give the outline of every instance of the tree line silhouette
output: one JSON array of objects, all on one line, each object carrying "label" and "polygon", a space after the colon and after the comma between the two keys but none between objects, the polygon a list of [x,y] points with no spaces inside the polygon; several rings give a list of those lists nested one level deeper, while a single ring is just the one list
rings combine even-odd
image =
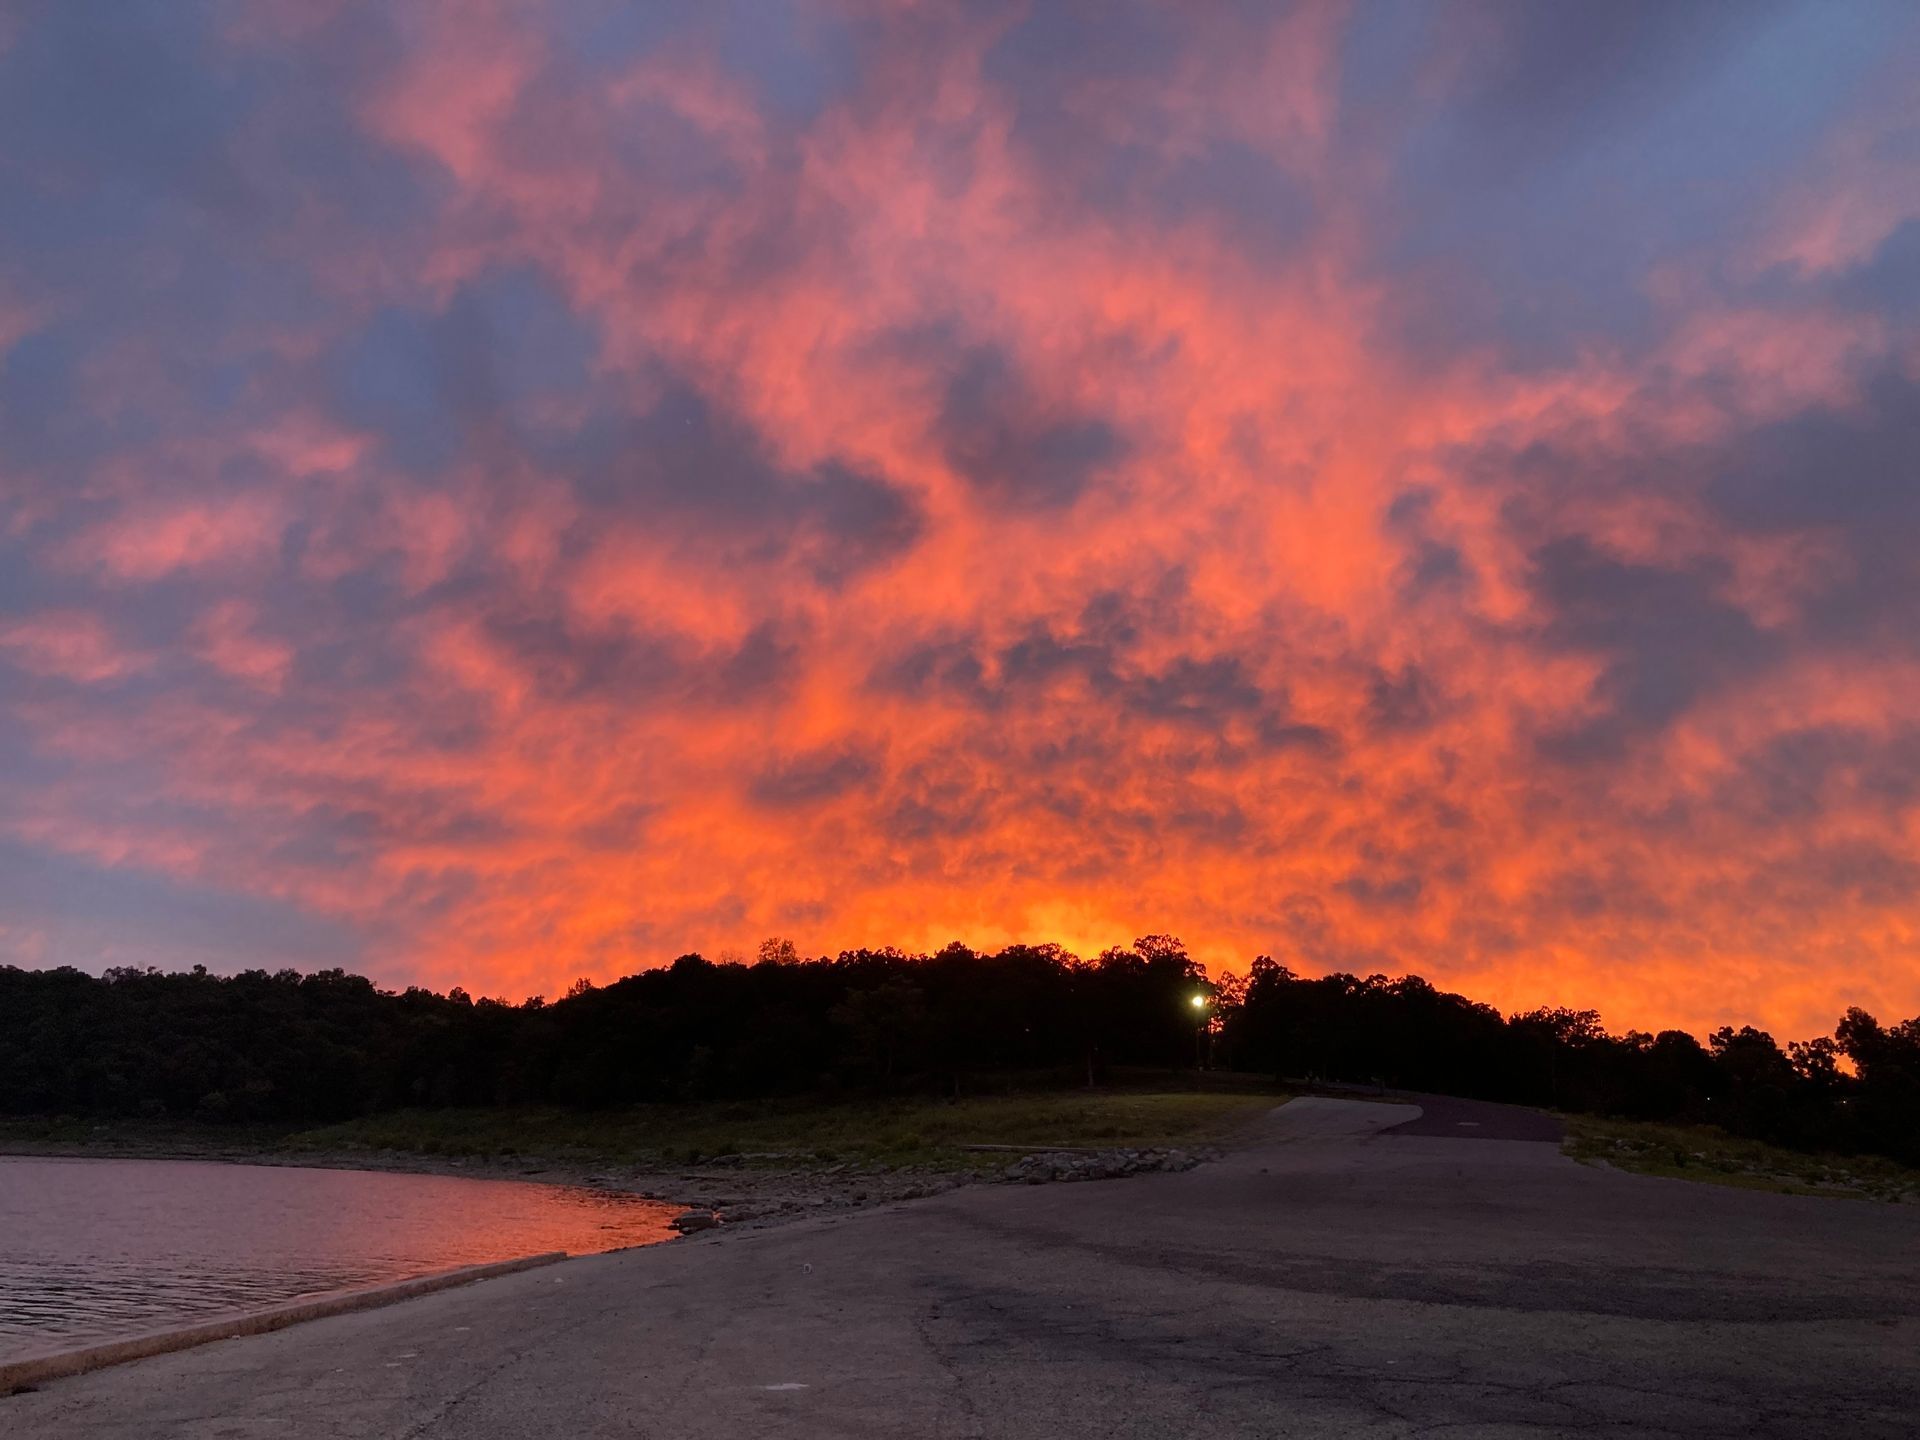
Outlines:
[{"label": "tree line silhouette", "polygon": [[1753,1027],[1718,1029],[1703,1044],[1687,1032],[1607,1034],[1595,1012],[1548,1008],[1510,1016],[1414,977],[1298,976],[1268,957],[1210,984],[1176,938],[1152,935],[1084,961],[1056,945],[1016,945],[982,954],[955,943],[929,956],[874,949],[803,960],[787,942],[767,941],[756,961],[714,963],[694,954],[601,987],[579,981],[562,999],[513,1002],[412,988],[394,993],[345,971],[209,973],[0,969],[0,1113],[206,1121],[327,1122],[396,1108],[541,1104],[592,1107],[648,1101],[911,1090],[961,1094],[1014,1082],[1100,1083],[1132,1068],[1214,1067],[1291,1079],[1363,1083],[1646,1119],[1696,1121],[1793,1147],[1875,1152],[1920,1164],[1920,1017],[1889,1028],[1850,1008],[1831,1035],[1785,1046]]}]

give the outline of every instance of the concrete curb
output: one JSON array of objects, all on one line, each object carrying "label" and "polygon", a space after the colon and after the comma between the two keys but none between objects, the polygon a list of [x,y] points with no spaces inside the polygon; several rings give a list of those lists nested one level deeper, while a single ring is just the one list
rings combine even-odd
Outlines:
[{"label": "concrete curb", "polygon": [[347,1291],[171,1330],[151,1332],[93,1346],[0,1364],[0,1396],[38,1384],[152,1356],[192,1348],[215,1341],[266,1333],[310,1320],[377,1308],[448,1288],[543,1266],[567,1259],[567,1252],[559,1251],[440,1272],[378,1286]]}]

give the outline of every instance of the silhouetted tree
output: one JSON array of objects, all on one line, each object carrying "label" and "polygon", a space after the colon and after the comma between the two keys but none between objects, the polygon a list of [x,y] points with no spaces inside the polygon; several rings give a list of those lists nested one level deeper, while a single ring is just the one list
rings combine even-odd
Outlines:
[{"label": "silhouetted tree", "polygon": [[1609,1036],[1593,1011],[1547,1007],[1509,1017],[1412,976],[1335,974],[1305,979],[1266,954],[1255,958],[1244,981],[1229,973],[1210,985],[1177,938],[1151,934],[1085,962],[1057,945],[1017,945],[982,954],[956,942],[928,956],[884,948],[806,959],[788,942],[768,941],[755,964],[714,963],[695,953],[603,986],[578,981],[555,1003],[474,998],[462,990],[389,992],[344,971],[251,970],[229,977],[117,967],[96,978],[70,968],[32,971],[0,966],[0,1113],[316,1123],[403,1106],[604,1105],[685,1098],[774,1095],[847,1085],[960,1093],[983,1078],[1012,1072],[1100,1081],[1119,1066],[1186,1067],[1196,1063],[1194,994],[1210,994],[1215,1063],[1282,1076],[1354,1081],[1651,1118],[1707,1121],[1782,1144],[1872,1150],[1920,1164],[1920,1018],[1889,1027],[1853,1008],[1832,1034],[1782,1046],[1753,1027],[1718,1029],[1705,1045],[1680,1030]]}]

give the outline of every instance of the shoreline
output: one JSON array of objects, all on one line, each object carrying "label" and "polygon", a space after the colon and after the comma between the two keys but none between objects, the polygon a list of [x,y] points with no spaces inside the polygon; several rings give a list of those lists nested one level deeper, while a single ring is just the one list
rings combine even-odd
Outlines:
[{"label": "shoreline", "polygon": [[1040,1092],[978,1097],[958,1105],[920,1099],[863,1107],[830,1104],[652,1107],[590,1118],[528,1110],[397,1113],[354,1125],[361,1133],[322,1133],[277,1123],[222,1126],[128,1121],[97,1123],[71,1117],[0,1120],[0,1156],[194,1161],[544,1183],[628,1194],[749,1225],[915,1199],[978,1184],[1101,1179],[1178,1168],[1242,1144],[1286,1095],[1238,1088],[1228,1093],[1143,1090]]},{"label": "shoreline", "polygon": [[363,1149],[297,1150],[241,1145],[119,1137],[93,1142],[0,1138],[0,1158],[183,1161],[418,1175],[555,1185],[627,1195],[719,1216],[719,1229],[758,1228],[815,1215],[910,1200],[1000,1178],[996,1172],[935,1170],[848,1161],[821,1167],[761,1167],[742,1164],[660,1170],[621,1162],[565,1158],[502,1159]]},{"label": "shoreline", "polygon": [[1108,1180],[1189,1169],[1233,1149],[1228,1136],[1182,1146],[1149,1147],[979,1144],[963,1146],[973,1163],[949,1167],[850,1160],[811,1166],[753,1164],[752,1157],[717,1156],[700,1166],[665,1169],[624,1162],[578,1158],[449,1156],[364,1148],[292,1149],[263,1145],[204,1143],[184,1137],[145,1138],[116,1135],[94,1141],[25,1139],[0,1135],[0,1158],[180,1161],[418,1175],[563,1186],[624,1195],[683,1208],[700,1234],[763,1228],[814,1216],[911,1201],[971,1186]]}]

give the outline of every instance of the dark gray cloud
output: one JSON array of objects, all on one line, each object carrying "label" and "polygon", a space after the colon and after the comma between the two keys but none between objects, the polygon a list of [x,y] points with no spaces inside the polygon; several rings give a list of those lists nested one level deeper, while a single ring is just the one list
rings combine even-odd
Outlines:
[{"label": "dark gray cloud", "polygon": [[1369,723],[1375,730],[1390,733],[1409,733],[1429,729],[1441,711],[1442,699],[1432,678],[1419,665],[1407,664],[1392,672],[1378,670],[1368,682],[1366,711]]},{"label": "dark gray cloud", "polygon": [[973,641],[964,637],[931,641],[910,646],[875,665],[868,683],[879,692],[921,698],[948,697],[978,708],[986,708],[997,702],[998,691],[986,682],[986,668]]},{"label": "dark gray cloud", "polygon": [[1891,820],[1920,799],[1920,727],[1907,726],[1888,734],[1855,726],[1825,725],[1793,730],[1772,737],[1743,757],[1736,770],[1713,793],[1705,813],[1740,817],[1752,824],[1767,826],[1809,826],[1835,808],[1878,812]]},{"label": "dark gray cloud", "polygon": [[1830,566],[1804,605],[1806,633],[1823,644],[1920,650],[1920,567],[1915,560],[1915,537],[1920,534],[1920,386],[1901,374],[1885,371],[1866,385],[1859,403],[1841,410],[1817,409],[1750,433],[1716,465],[1706,491],[1708,501],[1727,524],[1743,531],[1777,535],[1800,534],[1842,546],[1843,563]]},{"label": "dark gray cloud", "polygon": [[1003,351],[981,347],[967,354],[947,383],[937,436],[951,464],[976,489],[995,502],[1018,507],[1069,506],[1103,470],[1125,457],[1128,448],[1118,429],[1105,418],[1061,410],[1044,402],[1029,376],[1023,376]]},{"label": "dark gray cloud", "polygon": [[917,500],[909,492],[851,464],[828,462],[801,473],[784,470],[769,458],[764,439],[748,425],[686,384],[670,383],[650,411],[589,427],[585,447],[567,457],[580,494],[606,512],[639,516],[708,539],[749,558],[769,561],[796,555],[822,583],[835,584],[869,566],[900,555],[917,541],[924,523]]},{"label": "dark gray cloud", "polygon": [[1735,446],[1717,470],[1706,492],[1710,501],[1729,523],[1747,530],[1786,532],[1832,527],[1861,546],[1890,529],[1905,529],[1920,521],[1920,388],[1902,374],[1884,371],[1866,387],[1861,404],[1841,410],[1817,409],[1754,431]]},{"label": "dark gray cloud", "polygon": [[881,769],[879,756],[870,749],[852,745],[830,746],[779,758],[762,769],[748,784],[748,797],[761,806],[774,810],[803,808],[827,802],[864,787],[877,778]]},{"label": "dark gray cloud", "polygon": [[[950,635],[906,645],[875,663],[866,682],[876,692],[993,713],[1034,706],[1055,682],[1071,678],[1087,688],[1088,715],[1125,721],[1170,721],[1217,741],[1232,722],[1250,722],[1254,744],[1262,751],[1296,750],[1330,756],[1340,748],[1336,733],[1297,719],[1287,690],[1264,683],[1246,657],[1231,653],[1178,655],[1149,663],[1137,653],[1143,643],[1177,618],[1180,604],[1178,584],[1156,596],[1138,597],[1112,591],[1089,599],[1072,629],[1036,623],[1021,638],[997,647],[967,635]],[[1026,757],[1043,766],[1069,762],[1068,756],[1035,753]],[[1071,763],[1092,758],[1078,754]]]},{"label": "dark gray cloud", "polygon": [[1451,597],[1457,599],[1473,578],[1463,554],[1455,545],[1435,534],[1433,491],[1416,487],[1402,491],[1388,506],[1384,518],[1388,533],[1404,541],[1409,551],[1396,576],[1406,602],[1415,605]]},{"label": "dark gray cloud", "polygon": [[1775,0],[1731,5],[1720,0],[1622,0],[1604,5],[1561,7],[1533,5],[1524,0],[1483,0],[1463,7],[1457,23],[1481,39],[1458,68],[1455,123],[1472,136],[1477,162],[1498,173],[1516,166],[1565,162],[1569,152],[1645,117],[1650,108],[1674,104],[1738,57],[1742,48],[1793,7]]},{"label": "dark gray cloud", "polygon": [[983,772],[965,764],[949,760],[915,764],[892,778],[887,790],[892,799],[883,821],[886,833],[897,837],[903,843],[952,843],[980,833],[991,823],[993,794],[1000,789],[990,771]]},{"label": "dark gray cloud", "polygon": [[1412,873],[1380,874],[1356,872],[1337,883],[1335,888],[1356,900],[1366,909],[1403,910],[1417,903],[1426,887],[1421,877]]},{"label": "dark gray cloud", "polygon": [[484,625],[491,639],[514,660],[518,674],[532,681],[544,697],[559,701],[589,698],[640,701],[674,696],[685,688],[693,662],[682,645],[612,624],[590,628],[558,612],[544,615],[492,615]]},{"label": "dark gray cloud", "polygon": [[1740,216],[1764,209],[1775,197],[1783,160],[1803,161],[1806,137],[1834,123],[1883,62],[1886,27],[1900,25],[1896,5],[1870,3],[1844,13],[1816,4],[1633,3],[1556,7],[1500,0],[1461,8],[1429,32],[1429,45],[1408,50],[1402,24],[1361,25],[1348,61],[1363,74],[1377,66],[1381,105],[1349,139],[1392,157],[1393,170],[1372,225],[1380,281],[1393,287],[1395,302],[1380,309],[1381,339],[1430,364],[1467,351],[1491,353],[1516,370],[1558,369],[1601,343],[1643,356],[1658,345],[1664,326],[1644,280],[1659,256],[1732,253],[1748,238]]},{"label": "dark gray cloud", "polygon": [[1727,575],[1712,563],[1693,569],[1670,569],[1618,560],[1581,535],[1548,542],[1533,553],[1533,587],[1547,617],[1540,638],[1548,647],[1600,656],[1606,663],[1592,695],[1601,713],[1576,727],[1541,737],[1542,750],[1558,759],[1614,759],[1632,742],[1657,734],[1716,686],[1784,655],[1781,640],[1760,630],[1746,611],[1721,596]]},{"label": "dark gray cloud", "polygon": [[127,1],[108,15],[89,7],[55,4],[29,7],[32,23],[20,23],[1,56],[0,126],[8,135],[11,164],[58,183],[90,187],[128,185],[227,213],[247,208],[254,195],[234,156],[239,122],[255,101],[235,71],[207,64],[207,6],[184,0],[178,4]]}]

